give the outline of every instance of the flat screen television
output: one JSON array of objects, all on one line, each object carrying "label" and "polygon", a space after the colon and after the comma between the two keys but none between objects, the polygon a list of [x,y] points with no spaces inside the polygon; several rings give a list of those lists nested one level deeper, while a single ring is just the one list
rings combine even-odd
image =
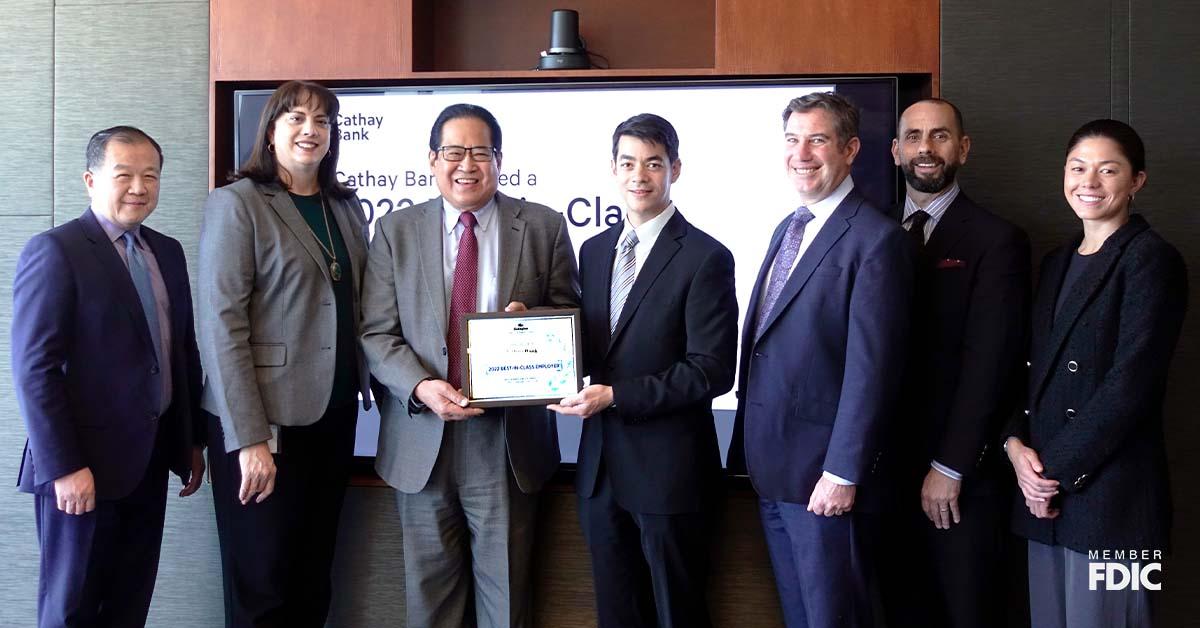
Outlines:
[{"label": "flat screen television", "polygon": [[[438,196],[428,161],[430,126],[444,106],[465,101],[486,107],[498,118],[503,132],[500,191],[543,204],[565,213],[575,251],[584,241],[622,219],[622,209],[610,166],[613,129],[624,119],[642,112],[658,113],[676,126],[680,139],[681,178],[672,186],[672,200],[689,221],[722,241],[735,255],[738,300],[744,315],[751,288],[775,225],[798,204],[784,172],[782,112],[790,99],[815,91],[832,91],[844,95],[861,109],[860,151],[851,171],[856,185],[878,208],[890,208],[899,197],[897,173],[889,152],[896,125],[898,92],[896,77],[839,79],[827,78],[601,81],[537,83],[426,85],[335,88],[341,102],[339,179],[357,189],[362,209],[371,226],[379,217]],[[258,122],[271,90],[235,90],[234,168],[246,160],[254,143]],[[714,411],[724,459],[732,429],[736,401],[732,391],[714,400]],[[355,454],[363,458],[375,455],[379,416],[373,411],[360,415]],[[581,424],[576,417],[558,417],[563,462],[575,462]]]}]

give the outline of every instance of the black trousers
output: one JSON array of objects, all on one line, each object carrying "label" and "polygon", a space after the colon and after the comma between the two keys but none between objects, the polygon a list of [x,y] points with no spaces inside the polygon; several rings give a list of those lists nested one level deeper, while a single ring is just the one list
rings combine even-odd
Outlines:
[{"label": "black trousers", "polygon": [[328,409],[318,421],[310,426],[280,428],[280,452],[274,456],[277,471],[274,491],[264,502],[243,505],[237,500],[241,479],[238,450],[228,454],[220,453],[223,436],[219,418],[208,414],[209,436],[217,451],[210,447],[209,455],[216,519],[221,552],[226,622],[227,628],[305,627],[322,628],[327,620],[331,595],[330,573],[340,516],[353,453],[358,405],[350,403]]},{"label": "black trousers", "polygon": [[41,552],[39,576],[38,628],[93,627],[131,628],[145,625],[157,574],[165,512],[168,472],[163,441],[168,430],[161,429],[156,440],[155,449],[142,480],[130,494],[120,499],[97,501],[94,511],[80,515],[70,515],[58,510],[55,493],[34,496],[36,527]]},{"label": "black trousers", "polygon": [[1002,628],[1007,626],[1005,607],[1008,580],[1004,551],[1010,538],[1007,529],[1008,495],[984,494],[959,497],[961,522],[945,530],[936,529],[920,508],[919,488],[907,502],[884,515],[873,518],[877,526],[874,532],[877,583],[888,628]]},{"label": "black trousers", "polygon": [[579,499],[579,511],[583,533],[590,552],[600,628],[711,628],[706,590],[710,559],[710,545],[713,513],[651,514],[629,512],[620,506],[614,497],[606,466],[602,463],[593,496]]}]

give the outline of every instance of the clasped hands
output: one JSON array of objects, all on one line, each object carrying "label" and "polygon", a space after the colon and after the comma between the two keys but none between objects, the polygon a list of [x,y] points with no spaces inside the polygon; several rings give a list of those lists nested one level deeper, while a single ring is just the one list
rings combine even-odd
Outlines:
[{"label": "clasped hands", "polygon": [[1059,481],[1043,477],[1044,468],[1036,451],[1032,448],[1024,445],[1018,437],[1010,437],[1007,442],[1007,453],[1016,474],[1019,486],[1025,499],[1026,506],[1035,517],[1041,519],[1053,519],[1060,515],[1060,509],[1051,506],[1051,499],[1058,494]]}]

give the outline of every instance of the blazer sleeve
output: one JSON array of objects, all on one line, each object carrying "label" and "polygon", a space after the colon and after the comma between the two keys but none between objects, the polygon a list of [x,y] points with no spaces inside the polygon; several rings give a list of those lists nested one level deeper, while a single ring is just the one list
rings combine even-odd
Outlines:
[{"label": "blazer sleeve", "polygon": [[199,324],[199,351],[224,434],[226,451],[230,452],[268,440],[271,436],[267,414],[258,386],[250,345],[249,305],[255,290],[256,266],[254,221],[246,200],[228,188],[217,188],[206,199],[200,238],[198,275],[200,303]]},{"label": "blazer sleeve", "polygon": [[624,420],[651,419],[656,415],[667,414],[726,393],[733,387],[733,373],[737,358],[737,294],[734,289],[733,256],[727,249],[721,247],[713,250],[705,259],[692,277],[683,308],[683,322],[687,343],[687,354],[683,361],[674,363],[662,372],[613,382],[613,397],[618,413]]},{"label": "blazer sleeve", "polygon": [[188,397],[186,401],[191,430],[192,444],[203,447],[207,444],[207,423],[201,414],[200,399],[203,383],[203,376],[195,329],[194,305],[191,299],[191,289],[186,260],[181,244],[172,239],[172,243],[181,261],[183,287],[180,293],[184,299],[182,315],[184,319],[182,325],[183,337],[177,341],[183,353]]},{"label": "blazer sleeve", "polygon": [[69,261],[59,242],[47,235],[39,235],[28,242],[20,255],[14,277],[11,340],[11,358],[17,396],[26,427],[39,482],[56,479],[87,466],[70,408],[66,374],[78,304]]},{"label": "blazer sleeve", "polygon": [[1014,387],[1020,373],[1016,368],[1027,336],[1030,287],[1030,244],[1024,232],[1012,229],[980,258],[977,280],[970,297],[958,365],[958,384],[954,392],[946,426],[935,455],[937,461],[964,475],[972,470],[981,450],[996,434],[1007,418],[1015,400]]},{"label": "blazer sleeve", "polygon": [[891,411],[897,389],[897,375],[903,364],[912,297],[913,269],[910,246],[903,231],[898,228],[889,231],[862,259],[849,294],[848,322],[844,372],[838,408],[822,470],[857,484],[863,480],[871,463],[887,412]]},{"label": "blazer sleeve", "polygon": [[558,213],[558,227],[555,237],[553,247],[546,305],[553,307],[566,308],[580,308],[580,286],[579,273],[573,248],[570,240],[565,217]]},{"label": "blazer sleeve", "polygon": [[1088,419],[1069,422],[1040,451],[1045,476],[1060,481],[1060,487],[1069,494],[1086,486],[1077,480],[1093,473],[1120,447],[1139,422],[1160,416],[1169,365],[1186,311],[1188,294],[1186,268],[1178,252],[1164,243],[1144,255],[1130,256],[1120,308],[1117,343],[1112,365],[1089,400],[1079,411],[1079,415]]},{"label": "blazer sleeve", "polygon": [[[383,223],[377,223],[375,234],[369,249],[366,270],[363,277],[362,300],[361,343],[372,375],[406,405],[415,388],[422,380],[440,376],[429,371],[408,342],[398,308],[399,290],[392,253],[399,242],[393,241],[394,234]],[[409,272],[416,273],[419,269],[413,268]],[[402,298],[412,298],[410,293]]]}]

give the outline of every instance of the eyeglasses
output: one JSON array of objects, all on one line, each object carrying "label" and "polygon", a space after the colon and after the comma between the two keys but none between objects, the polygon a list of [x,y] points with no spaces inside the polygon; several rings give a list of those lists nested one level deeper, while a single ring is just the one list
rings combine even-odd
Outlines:
[{"label": "eyeglasses", "polygon": [[444,160],[452,162],[458,162],[463,161],[468,153],[469,153],[473,161],[480,162],[490,162],[498,151],[495,147],[489,146],[472,146],[468,147],[453,145],[444,145],[437,149]]}]

